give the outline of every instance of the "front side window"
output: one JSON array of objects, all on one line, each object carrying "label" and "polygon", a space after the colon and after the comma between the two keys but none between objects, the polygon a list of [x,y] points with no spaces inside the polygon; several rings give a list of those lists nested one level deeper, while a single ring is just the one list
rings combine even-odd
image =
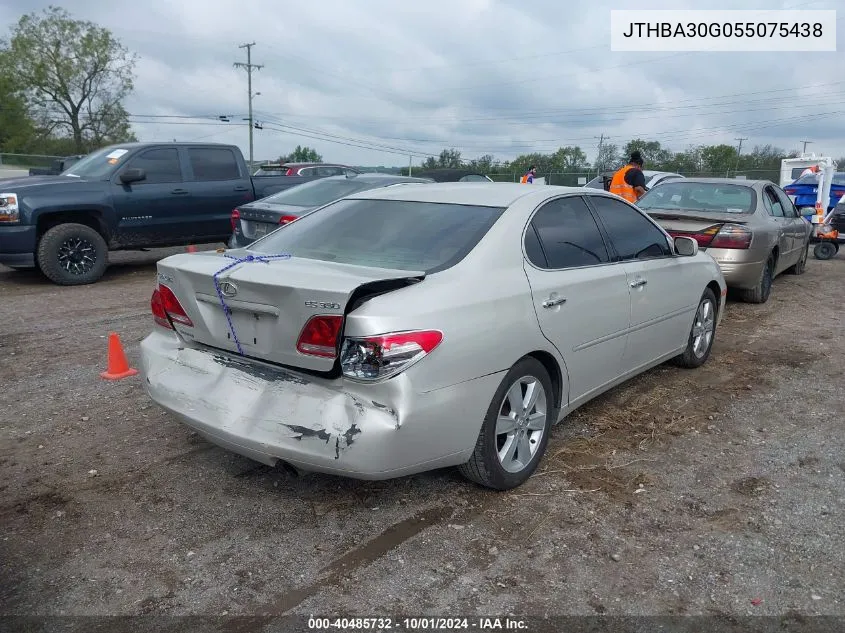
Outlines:
[{"label": "front side window", "polygon": [[307,215],[255,242],[249,249],[263,254],[289,254],[295,257],[381,268],[434,273],[454,266],[470,252],[498,219],[505,209],[500,208],[454,204],[389,200],[349,199],[338,201]]},{"label": "front side window", "polygon": [[[589,266],[610,262],[607,250],[598,227],[589,209],[580,196],[574,196],[550,201],[542,206],[533,217],[526,240],[526,253],[530,261],[536,266],[542,268],[559,269]],[[532,228],[536,233],[538,244],[530,243]]]},{"label": "front side window", "polygon": [[[589,197],[619,257],[623,260],[631,260],[670,257],[672,253],[667,236],[640,212],[617,199],[597,195]],[[667,186],[672,186],[670,182]]]},{"label": "front side window", "polygon": [[145,172],[146,178],[132,185],[138,185],[182,182],[182,175],[177,148],[159,148],[145,151],[132,158],[126,165],[125,169],[140,168]]}]

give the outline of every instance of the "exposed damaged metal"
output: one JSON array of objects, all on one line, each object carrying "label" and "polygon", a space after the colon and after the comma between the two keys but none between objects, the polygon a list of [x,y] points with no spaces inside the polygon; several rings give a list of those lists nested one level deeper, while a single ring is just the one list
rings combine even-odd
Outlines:
[{"label": "exposed damaged metal", "polygon": [[317,429],[312,429],[302,426],[285,424],[285,426],[294,432],[300,434],[295,439],[300,440],[304,437],[315,437],[326,442],[328,444],[332,435],[323,429],[315,430]]},{"label": "exposed damaged metal", "polygon": [[372,405],[376,408],[384,411],[392,417],[395,421],[397,430],[401,425],[398,414],[394,409],[375,401],[372,401]]},{"label": "exposed damaged metal", "polygon": [[280,368],[274,368],[220,354],[216,354],[212,356],[212,360],[223,367],[236,369],[256,378],[272,382],[282,381],[302,385],[306,385],[310,383],[303,378],[297,375]]}]

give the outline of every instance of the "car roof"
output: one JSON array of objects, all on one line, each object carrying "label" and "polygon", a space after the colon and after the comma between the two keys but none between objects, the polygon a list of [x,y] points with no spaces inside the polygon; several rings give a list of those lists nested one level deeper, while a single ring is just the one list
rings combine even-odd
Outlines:
[{"label": "car roof", "polygon": [[728,178],[718,178],[696,177],[684,178],[681,182],[684,184],[694,184],[698,183],[703,184],[731,184],[749,187],[752,188],[759,188],[768,185],[773,185],[774,183],[768,180],[747,180]]},{"label": "car roof", "polygon": [[366,173],[356,174],[352,176],[339,175],[326,177],[318,181],[327,181],[350,180],[377,183],[382,182],[405,183],[403,182],[424,184],[432,182],[431,179],[420,177],[410,177],[392,174],[370,172],[372,173]]},{"label": "car roof", "polygon": [[351,195],[347,198],[394,200],[499,207],[508,207],[520,198],[539,192],[544,192],[550,195],[568,193],[584,195],[584,189],[580,187],[567,187],[505,183],[448,182],[427,184],[419,187],[411,186],[371,190]]}]

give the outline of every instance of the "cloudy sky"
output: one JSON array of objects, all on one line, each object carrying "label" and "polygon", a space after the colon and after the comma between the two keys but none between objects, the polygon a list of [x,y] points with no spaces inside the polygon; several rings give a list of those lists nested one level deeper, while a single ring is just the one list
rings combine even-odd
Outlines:
[{"label": "cloudy sky", "polygon": [[[610,51],[610,9],[701,9],[701,3],[688,0],[636,3],[601,0],[425,0],[316,0],[312,2],[236,2],[220,0],[144,1],[65,0],[60,4],[78,18],[92,20],[112,30],[139,58],[135,93],[126,105],[140,140],[203,140],[234,143],[248,149],[246,73],[231,66],[247,58],[242,43],[255,42],[252,61],[265,66],[254,74],[255,115],[265,128],[255,132],[255,158],[274,158],[300,144],[315,147],[327,160],[366,165],[407,165],[411,153],[415,164],[446,147],[457,147],[466,159],[489,153],[502,160],[525,152],[550,152],[562,145],[579,145],[593,158],[600,134],[621,145],[634,136],[656,140],[675,150],[702,143],[728,142],[745,136],[744,148],[767,143],[798,150],[802,140],[812,140],[809,150],[845,156],[845,7],[840,0],[712,0],[707,9],[839,9],[836,25],[839,53],[627,53]],[[33,0],[5,0],[0,8],[0,25],[12,25],[20,15],[48,5]],[[217,123],[207,117],[232,114],[232,123]]]}]

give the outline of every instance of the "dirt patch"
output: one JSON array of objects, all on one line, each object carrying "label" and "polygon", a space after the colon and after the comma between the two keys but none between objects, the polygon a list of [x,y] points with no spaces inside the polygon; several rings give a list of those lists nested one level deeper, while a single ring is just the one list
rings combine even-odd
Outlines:
[{"label": "dirt patch", "polygon": [[747,477],[733,482],[730,487],[735,492],[742,495],[754,497],[760,497],[772,485],[768,479],[760,477]]},{"label": "dirt patch", "polygon": [[[710,363],[696,372],[662,366],[595,400],[553,430],[543,468],[520,489],[498,494],[470,485],[450,469],[379,483],[316,475],[299,478],[213,447],[149,403],[138,380],[102,382],[108,331],[118,330],[132,365],[138,366],[138,343],[153,327],[148,312],[155,257],[153,253],[92,286],[66,289],[0,270],[0,322],[6,324],[0,343],[4,382],[0,398],[0,474],[4,531],[0,545],[0,614],[147,615],[352,614],[529,613],[533,615],[714,614],[844,614],[845,552],[832,545],[845,530],[845,439],[841,432],[845,339],[835,276],[845,274],[845,258],[809,264],[806,276],[778,278],[771,301],[763,306],[729,303]],[[73,310],[44,310],[44,306],[71,305]]]}]

